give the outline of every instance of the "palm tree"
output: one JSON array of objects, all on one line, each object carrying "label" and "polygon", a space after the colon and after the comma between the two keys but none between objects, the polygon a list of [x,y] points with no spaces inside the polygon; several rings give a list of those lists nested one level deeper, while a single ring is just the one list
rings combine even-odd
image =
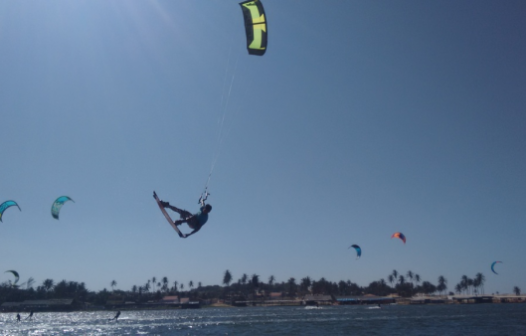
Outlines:
[{"label": "palm tree", "polygon": [[296,294],[297,287],[295,278],[291,277],[288,281],[287,283],[288,291],[290,297],[294,297]]},{"label": "palm tree", "polygon": [[475,295],[478,295],[478,288],[480,287],[480,283],[478,278],[476,276],[473,280],[473,284],[474,290]]},{"label": "palm tree", "polygon": [[392,274],[395,279],[399,278],[398,277],[398,272],[395,270],[393,270]]},{"label": "palm tree", "polygon": [[178,281],[174,281],[174,292],[177,292],[178,288]]},{"label": "palm tree", "polygon": [[403,285],[405,282],[405,277],[402,275],[400,275],[398,279],[400,284]]},{"label": "palm tree", "polygon": [[477,273],[475,278],[482,290],[482,294],[484,294],[484,290],[485,276],[481,273]]},{"label": "palm tree", "polygon": [[304,293],[306,293],[309,291],[309,287],[310,287],[312,283],[310,277],[307,276],[307,277],[301,279],[300,287],[300,291]]},{"label": "palm tree", "polygon": [[28,291],[31,287],[32,289],[32,287],[35,282],[33,277],[31,277],[27,280],[26,284],[26,288]]},{"label": "palm tree", "polygon": [[114,279],[113,281],[112,279],[110,287],[111,286],[112,287],[112,291],[114,291],[114,287],[118,284],[117,283]]},{"label": "palm tree", "polygon": [[411,282],[412,284],[413,280],[413,272],[409,270],[406,275],[407,275],[407,276]]},{"label": "palm tree", "polygon": [[44,279],[43,285],[44,289],[48,292],[52,289],[54,285],[54,281],[51,279],[46,279],[45,281]]},{"label": "palm tree", "polygon": [[388,281],[391,285],[391,287],[393,283],[395,278],[394,278],[393,274],[390,274],[388,277]]},{"label": "palm tree", "polygon": [[461,281],[460,283],[463,290],[466,290],[466,294],[468,294],[468,289],[469,289],[468,285],[469,279],[466,275],[464,275],[461,277]]},{"label": "palm tree", "polygon": [[447,288],[447,281],[444,276],[439,276],[438,280],[438,284],[437,289],[440,293],[443,293]]},{"label": "palm tree", "polygon": [[244,285],[247,283],[248,277],[246,274],[243,274],[241,279],[241,283]]},{"label": "palm tree", "polygon": [[268,282],[270,286],[272,286],[275,280],[275,278],[272,274],[269,278]]},{"label": "palm tree", "polygon": [[415,281],[417,285],[418,286],[421,280],[421,279],[420,275],[416,274],[414,275]]},{"label": "palm tree", "polygon": [[223,277],[223,283],[225,286],[229,286],[232,280],[232,276],[229,270],[226,270]]},{"label": "palm tree", "polygon": [[521,294],[521,289],[519,287],[515,286],[513,289],[513,291],[517,297],[518,296]]},{"label": "palm tree", "polygon": [[386,282],[383,278],[379,280],[380,289],[385,296],[385,288],[387,287]]},{"label": "palm tree", "polygon": [[168,284],[169,282],[167,277],[166,276],[162,278],[162,282],[163,284],[162,288],[164,292],[168,292]]},{"label": "palm tree", "polygon": [[192,279],[190,282],[189,280],[189,286],[190,290],[192,290],[194,286]]},{"label": "palm tree", "polygon": [[455,286],[455,290],[459,295],[462,291],[462,286],[460,283]]},{"label": "palm tree", "polygon": [[[468,288],[472,289],[470,288],[472,288],[474,283],[473,280],[474,279],[469,278],[468,281]],[[473,291],[470,292],[473,293]]]},{"label": "palm tree", "polygon": [[341,295],[347,295],[345,294],[347,291],[347,283],[345,281],[341,280],[340,282],[339,280],[337,287],[338,285],[338,294]]},{"label": "palm tree", "polygon": [[254,288],[258,288],[259,286],[259,275],[253,274],[251,279],[251,283]]}]

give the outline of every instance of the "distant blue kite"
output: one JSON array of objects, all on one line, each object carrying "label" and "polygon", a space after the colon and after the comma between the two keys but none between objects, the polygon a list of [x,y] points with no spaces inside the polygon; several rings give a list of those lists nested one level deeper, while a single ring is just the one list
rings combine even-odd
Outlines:
[{"label": "distant blue kite", "polygon": [[492,272],[498,275],[499,274],[495,271],[494,266],[498,263],[502,263],[502,261],[496,261],[491,264],[491,268]]},{"label": "distant blue kite", "polygon": [[54,218],[58,220],[59,218],[59,213],[61,208],[66,201],[70,201],[74,202],[70,197],[66,196],[61,196],[55,200],[52,206],[51,212],[53,217]]},{"label": "distant blue kite", "polygon": [[355,244],[351,245],[348,249],[350,249],[352,246],[356,251],[357,255],[357,259],[361,257],[362,250],[361,250],[360,246],[359,246]]},{"label": "distant blue kite", "polygon": [[18,283],[20,276],[19,278],[19,273],[17,271],[13,270],[9,270],[4,272],[5,273],[12,273],[15,278],[14,283],[13,281],[13,286],[16,286],[17,282]]},{"label": "distant blue kite", "polygon": [[18,204],[14,201],[10,200],[5,202],[0,205],[0,222],[2,222],[2,218],[4,211],[8,208],[12,206],[17,206],[21,212],[20,206],[19,208]]}]

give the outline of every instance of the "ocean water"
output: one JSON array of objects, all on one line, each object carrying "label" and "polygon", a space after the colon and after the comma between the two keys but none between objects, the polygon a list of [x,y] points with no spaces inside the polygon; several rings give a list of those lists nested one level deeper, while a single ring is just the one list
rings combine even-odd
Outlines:
[{"label": "ocean water", "polygon": [[[58,313],[35,313],[33,319],[16,322],[15,313],[0,313],[0,335],[526,335],[526,304],[481,304],[479,305],[442,305],[410,306],[400,305],[384,306],[380,309],[370,309],[366,306],[329,306],[318,309],[307,309],[303,307],[255,307],[233,308],[206,308],[193,310],[123,311],[118,321],[109,320],[116,314],[111,311]],[[23,312],[22,319],[29,315]]]}]

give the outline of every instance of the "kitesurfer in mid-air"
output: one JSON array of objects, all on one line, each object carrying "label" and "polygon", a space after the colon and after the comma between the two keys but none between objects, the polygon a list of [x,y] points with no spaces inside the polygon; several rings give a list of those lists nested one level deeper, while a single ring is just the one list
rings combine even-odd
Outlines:
[{"label": "kitesurfer in mid-air", "polygon": [[181,219],[174,221],[174,224],[178,226],[185,223],[193,230],[191,233],[181,235],[184,239],[197,232],[198,232],[207,221],[208,219],[208,214],[212,211],[212,206],[209,204],[205,204],[204,200],[200,198],[200,209],[197,213],[193,214],[185,210],[176,207],[169,204],[170,202],[160,201],[161,207],[168,208],[176,212],[180,215]]}]

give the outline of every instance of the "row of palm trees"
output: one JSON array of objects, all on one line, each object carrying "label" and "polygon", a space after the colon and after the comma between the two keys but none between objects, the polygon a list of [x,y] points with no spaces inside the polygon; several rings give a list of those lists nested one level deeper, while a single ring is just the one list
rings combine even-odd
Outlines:
[{"label": "row of palm trees", "polygon": [[[194,281],[190,281],[186,284],[178,281],[170,282],[167,277],[158,278],[153,276],[142,285],[134,285],[129,292],[116,289],[118,281],[112,280],[110,284],[112,293],[105,289],[99,292],[89,292],[84,284],[65,280],[56,283],[51,279],[44,280],[42,284],[33,289],[34,282],[32,278],[22,285],[17,286],[8,282],[0,284],[0,302],[29,299],[76,298],[82,301],[103,303],[112,298],[124,298],[128,300],[140,302],[159,299],[164,295],[176,295],[207,299],[218,298],[237,295],[259,297],[278,292],[284,297],[292,298],[308,294],[328,294],[346,296],[355,296],[367,294],[372,294],[382,296],[395,293],[407,297],[420,293],[430,294],[434,293],[447,294],[448,282],[442,275],[438,277],[437,286],[428,281],[423,281],[419,275],[410,271],[404,274],[394,270],[387,276],[387,282],[383,279],[371,282],[368,286],[362,287],[350,281],[331,282],[322,277],[318,280],[314,280],[307,276],[298,281],[293,277],[279,283],[272,274],[265,283],[257,274],[250,275],[244,274],[235,282],[230,270],[226,270],[223,275],[222,283],[223,287],[217,285],[211,286],[202,286],[201,281],[195,286]],[[464,275],[455,287],[457,293],[475,294],[484,293],[485,276],[478,272],[473,279]],[[518,295],[522,291],[516,286],[512,291]]]},{"label": "row of palm trees", "polygon": [[[391,274],[388,275],[388,282],[392,285],[397,282],[401,284],[403,284],[407,281],[405,276],[401,274],[399,274],[397,270],[393,270]],[[407,278],[412,284],[414,280],[414,283],[418,286],[421,281],[421,279],[420,275],[416,274],[409,270],[406,274]]]},{"label": "row of palm trees", "polygon": [[[363,288],[349,281],[341,281],[337,283],[332,283],[322,278],[318,281],[314,281],[307,277],[301,279],[298,285],[295,278],[291,278],[286,282],[281,284],[285,289],[287,295],[291,295],[298,292],[302,293],[325,294],[358,295],[368,293],[380,295],[385,295],[398,291],[395,289],[405,287],[404,294],[411,295],[416,291],[420,290],[428,293],[447,289],[447,282],[443,276],[439,277],[439,285],[435,286],[426,281],[424,287],[418,285],[421,281],[421,277],[411,271],[407,272],[406,277],[394,270],[387,278],[392,287],[388,286],[383,278],[378,281],[374,281],[368,286]],[[259,280],[259,276],[255,274],[250,277],[244,273],[233,286],[243,286],[247,285],[254,289],[260,289],[260,287],[272,288],[275,281],[275,277],[271,275],[268,280],[268,284],[264,284]],[[233,280],[231,272],[227,269],[223,276],[223,285],[230,288]],[[405,279],[409,279],[410,283]]]},{"label": "row of palm trees", "polygon": [[461,280],[455,287],[455,292],[460,293],[458,294],[464,293],[468,295],[479,294],[484,294],[484,290],[485,276],[481,273],[477,273],[473,279],[465,275],[461,276]]},{"label": "row of palm trees", "polygon": [[[447,279],[443,276],[439,276],[437,285],[432,284],[428,281],[422,281],[420,275],[412,272],[411,270],[407,271],[406,275],[400,274],[397,270],[393,270],[391,274],[389,274],[387,278],[390,285],[398,291],[403,296],[408,296],[413,295],[417,293],[422,293],[429,294],[437,292],[441,294],[445,293],[447,289]],[[384,281],[382,279],[380,282]]]},{"label": "row of palm trees", "polygon": [[[394,282],[402,285],[409,281],[413,286],[418,287],[422,280],[419,274],[413,273],[411,270],[407,271],[406,276],[399,274],[397,270],[393,270],[391,274],[389,274],[387,278],[389,282],[392,286]],[[443,293],[447,288],[447,281],[444,276],[439,276],[438,280],[438,284],[435,289],[440,293]]]},{"label": "row of palm trees", "polygon": [[[269,290],[276,289],[283,289],[286,295],[292,295],[299,292],[321,294],[332,291],[336,288],[339,293],[343,292],[364,293],[368,290],[377,292],[372,294],[397,292],[397,289],[407,295],[413,295],[417,292],[447,294],[448,282],[444,276],[439,276],[435,285],[427,281],[422,282],[420,275],[409,270],[405,275],[394,269],[387,277],[388,286],[384,279],[374,281],[366,287],[360,287],[349,281],[342,281],[333,284],[322,278],[318,281],[314,281],[307,277],[301,279],[299,285],[293,277],[277,285],[274,275],[270,275],[266,284],[261,281],[259,275],[255,274],[250,276],[244,273],[235,283],[231,272],[227,269],[223,275],[222,283],[226,288],[231,287],[238,289],[242,288],[246,291],[259,290],[264,288]],[[132,286],[132,293],[151,293],[155,292],[166,293],[184,293],[185,284],[174,281],[171,287],[166,276],[158,281],[156,277],[152,277],[142,286]],[[464,275],[455,287],[456,293],[477,294],[484,294],[485,276],[480,272],[472,279]],[[194,288],[194,281],[189,281],[188,287],[190,293]],[[117,283],[114,279],[110,284],[113,290]],[[201,282],[197,284],[198,289],[202,287]],[[514,292],[518,289],[520,293],[520,288],[515,287]]]},{"label": "row of palm trees", "polygon": [[[131,290],[132,293],[153,293],[158,292],[168,294],[168,293],[183,292],[185,288],[184,283],[180,283],[175,280],[171,286],[167,277],[162,277],[159,281],[155,276],[150,279],[148,279],[144,285],[140,286],[134,285]],[[112,280],[110,285],[114,292],[117,285],[117,281]],[[188,287],[190,291],[195,287],[194,283],[191,279],[188,284]],[[201,281],[197,283],[198,288],[202,287]]]}]

